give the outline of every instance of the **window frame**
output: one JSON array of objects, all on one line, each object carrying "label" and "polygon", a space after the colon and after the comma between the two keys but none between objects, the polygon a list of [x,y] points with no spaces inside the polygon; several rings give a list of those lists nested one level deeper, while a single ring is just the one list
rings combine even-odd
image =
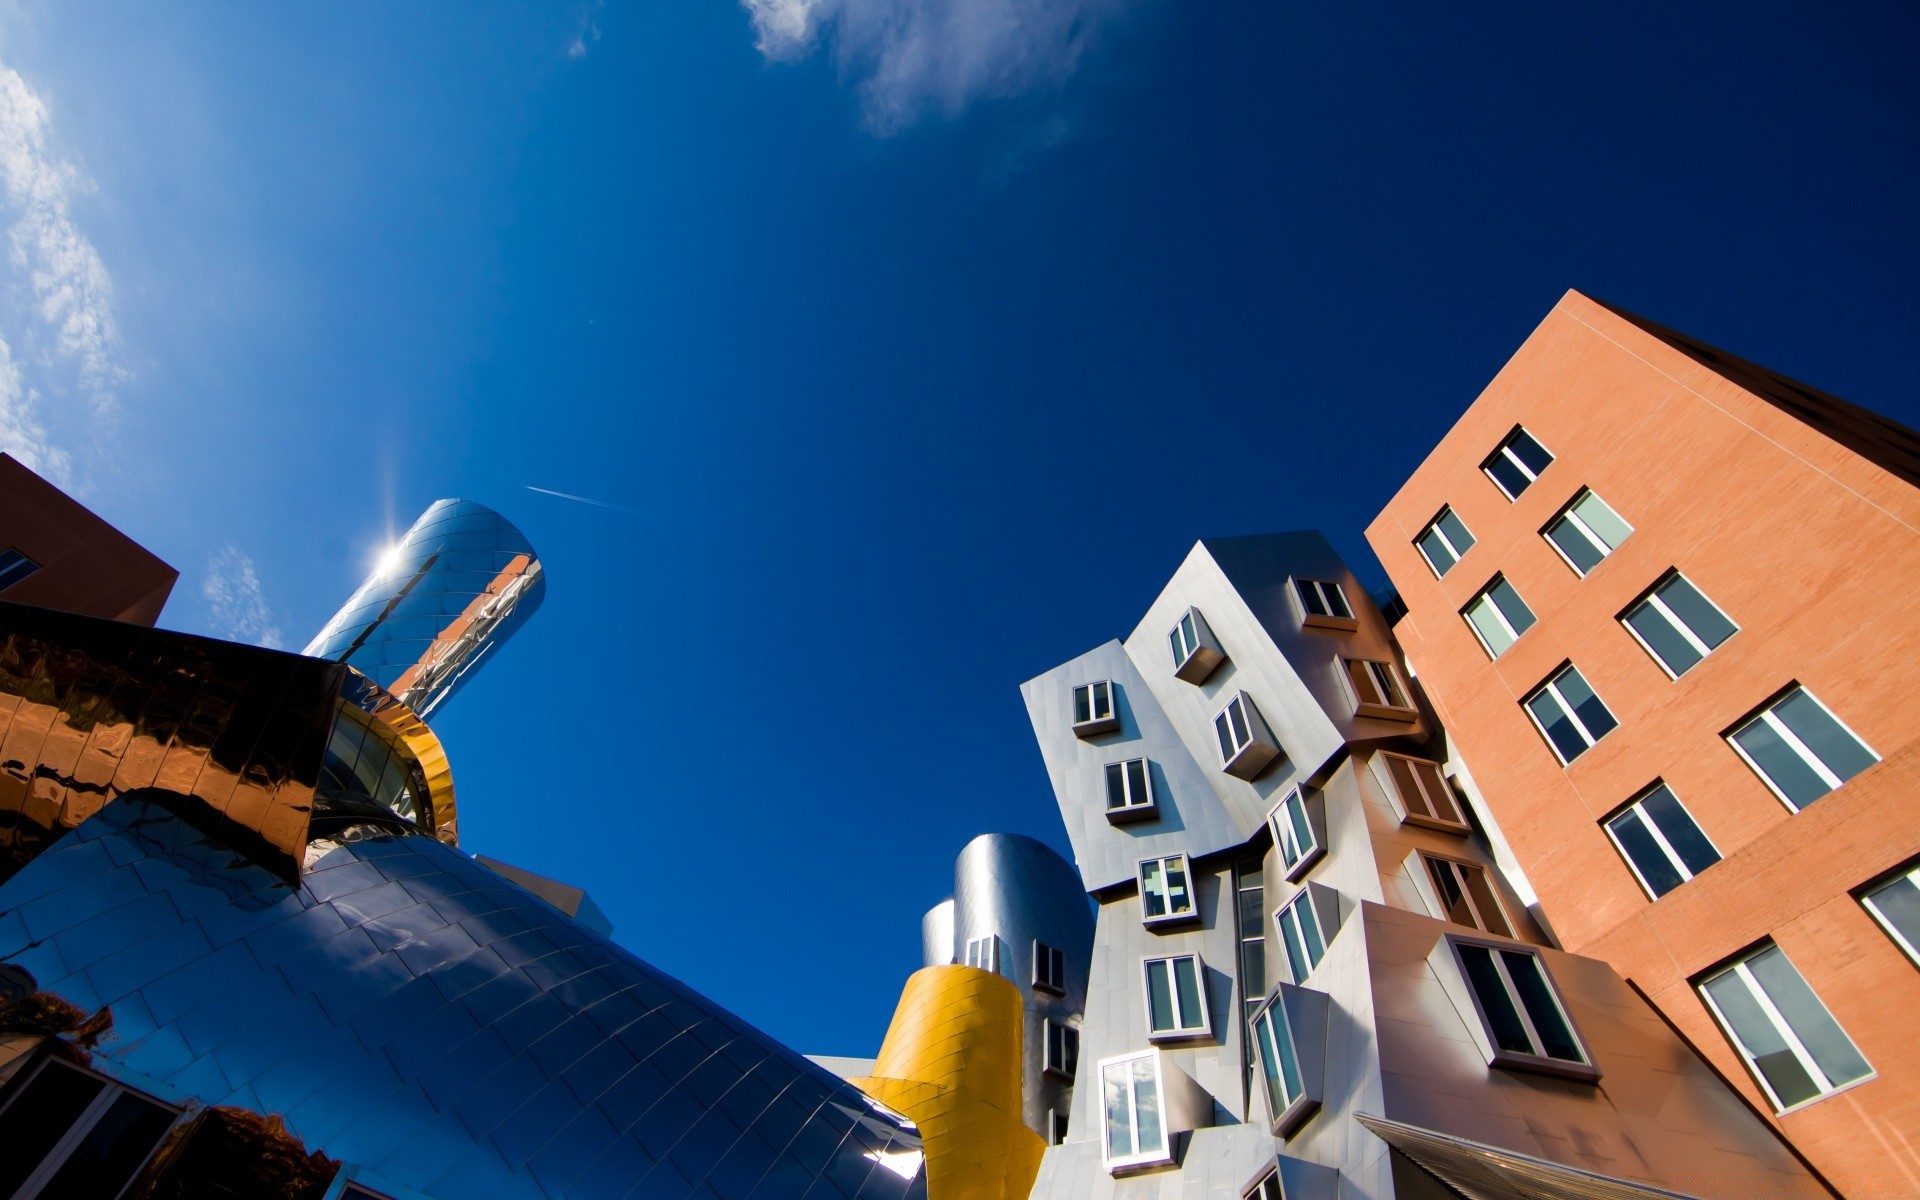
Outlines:
[{"label": "window frame", "polygon": [[[1811,691],[1796,680],[1726,730],[1721,737],[1777,799],[1793,813],[1799,812],[1838,790],[1853,778],[1886,760]],[[1788,701],[1795,693],[1804,694],[1875,761],[1844,779],[1839,778],[1783,721],[1772,715],[1774,710]],[[1805,805],[1797,805],[1759,765],[1737,741],[1737,735],[1765,719],[1775,735],[1828,785],[1826,791],[1808,800]]]},{"label": "window frame", "polygon": [[[1197,607],[1188,605],[1168,634],[1170,647],[1174,652],[1174,677],[1197,685],[1203,683],[1226,658],[1225,652]],[[1192,646],[1186,646],[1187,636],[1192,638]]]},{"label": "window frame", "polygon": [[[1280,802],[1268,813],[1267,824],[1284,877],[1289,881],[1297,881],[1324,857],[1326,852],[1326,836],[1323,805],[1314,803],[1321,798],[1317,791],[1310,797],[1305,785],[1295,784],[1287,790]],[[1304,825],[1308,842],[1303,846],[1299,844],[1299,825]],[[1297,819],[1282,820],[1283,814],[1292,819],[1297,812]],[[1289,842],[1294,853],[1289,854]]]},{"label": "window frame", "polygon": [[[1591,1049],[1579,1029],[1540,948],[1512,940],[1448,932],[1443,938],[1491,1052],[1489,1067],[1527,1070],[1592,1081],[1601,1077]],[[1502,955],[1524,954],[1533,960],[1549,998],[1582,1058],[1577,1061],[1545,1055],[1545,1043]],[[1474,948],[1488,952],[1508,1002],[1521,1021],[1534,1052],[1514,1051],[1501,1046],[1486,1007],[1462,954],[1462,948]]]},{"label": "window frame", "polygon": [[[1221,754],[1221,768],[1225,773],[1246,781],[1254,780],[1273,762],[1281,756],[1281,751],[1257,705],[1246,691],[1237,691],[1213,717],[1216,746]],[[1242,742],[1233,724],[1236,714],[1247,738]],[[1227,743],[1230,737],[1235,744],[1230,754]]]},{"label": "window frame", "polygon": [[[1119,723],[1115,682],[1110,679],[1101,679],[1073,686],[1070,697],[1071,711],[1073,715],[1072,730],[1077,737],[1092,737],[1117,730]],[[1104,714],[1096,711],[1093,701],[1097,689],[1104,689],[1106,704]],[[1089,717],[1085,720],[1078,720],[1080,695],[1087,692]]]},{"label": "window frame", "polygon": [[[1154,785],[1152,760],[1144,757],[1135,757],[1102,764],[1102,780],[1105,812],[1109,821],[1116,824],[1146,819],[1157,815],[1157,792]],[[1139,764],[1145,795],[1144,801],[1134,801],[1132,773],[1127,769],[1135,763]],[[1116,768],[1121,782],[1121,794],[1129,802],[1119,807],[1111,805]]]},{"label": "window frame", "polygon": [[1432,798],[1426,796],[1427,783],[1418,767],[1431,767],[1438,782],[1439,793],[1452,817],[1415,811],[1402,791],[1400,783],[1391,768],[1382,763],[1387,789],[1403,823],[1455,834],[1470,834],[1472,830],[1459,799],[1447,781],[1444,765],[1438,761],[1392,751],[1376,752],[1375,759],[1396,758],[1411,764],[1409,773],[1422,793],[1421,799],[1430,803]]},{"label": "window frame", "polygon": [[[1332,934],[1326,930],[1313,891],[1313,885],[1303,885],[1272,914],[1281,959],[1286,963],[1288,982],[1301,987],[1325,959],[1332,937],[1338,933],[1337,925]],[[1296,943],[1309,964],[1304,972],[1297,971],[1293,950]],[[1297,943],[1289,940],[1286,916],[1290,913],[1295,914],[1293,920],[1296,930]],[[1311,920],[1313,936],[1312,942],[1307,937],[1300,913],[1304,911]],[[1309,949],[1315,940],[1319,949],[1317,956]]]},{"label": "window frame", "polygon": [[[1467,525],[1451,505],[1446,505],[1427,522],[1412,541],[1421,558],[1438,579],[1442,578],[1453,569],[1478,542]],[[1444,570],[1435,564],[1423,544],[1429,534],[1437,534],[1454,559]],[[1465,549],[1457,549],[1440,524],[1450,514],[1467,534],[1469,541]]]},{"label": "window frame", "polygon": [[[1285,987],[1277,987],[1248,1017],[1247,1034],[1254,1073],[1267,1100],[1270,1134],[1277,1137],[1289,1137],[1321,1106],[1316,1094],[1321,1085],[1309,1076],[1314,1071],[1302,1049],[1287,1006]],[[1274,1052],[1276,1072],[1267,1072],[1262,1026],[1268,1029]],[[1290,1094],[1285,1068],[1290,1057],[1298,1090]],[[1274,1095],[1276,1075],[1283,1094]]]},{"label": "window frame", "polygon": [[[1518,703],[1557,761],[1564,767],[1582,757],[1607,735],[1619,728],[1621,723],[1594,688],[1569,659],[1560,664],[1538,685],[1524,694]],[[1536,697],[1550,692],[1555,702],[1585,740],[1585,745],[1570,758],[1564,756],[1547,729],[1533,709],[1532,702]],[[1558,687],[1559,680],[1570,673],[1577,675],[1614,723],[1596,738]]]},{"label": "window frame", "polygon": [[[1515,425],[1492,453],[1482,460],[1480,468],[1483,473],[1510,502],[1515,502],[1557,461],[1557,457],[1535,436],[1522,425]],[[1492,464],[1503,456],[1527,478],[1518,493],[1509,491],[1506,486],[1493,472]],[[1548,458],[1546,464],[1536,471],[1510,450],[1519,437],[1526,437]]]},{"label": "window frame", "polygon": [[[1538,619],[1514,585],[1500,573],[1492,577],[1458,612],[1491,660],[1496,660],[1520,640],[1523,635],[1538,624]],[[1474,609],[1483,604],[1495,618],[1499,627],[1508,637],[1507,645],[1496,651],[1471,615]],[[1515,629],[1509,616],[1493,597],[1493,588],[1504,584],[1528,616],[1528,621],[1524,628]]]},{"label": "window frame", "polygon": [[[1727,1041],[1777,1115],[1784,1116],[1878,1077],[1877,1073],[1827,1005],[1775,941],[1768,938],[1693,978],[1693,988]],[[1865,1074],[1836,1084],[1829,1077],[1748,965],[1769,950],[1777,951],[1867,1069]],[[1810,1081],[1824,1085],[1813,1096],[1785,1105],[1747,1049],[1742,1038],[1707,989],[1709,984],[1729,974],[1736,974],[1794,1060]]]},{"label": "window frame", "polygon": [[[1065,951],[1034,938],[1032,942],[1032,988],[1065,996],[1067,989]],[[1046,970],[1041,967],[1044,961]]]},{"label": "window frame", "polygon": [[[1415,849],[1410,857],[1423,874],[1416,879],[1416,890],[1432,890],[1431,900],[1438,908],[1437,919],[1462,928],[1470,928],[1491,937],[1517,939],[1518,935],[1512,914],[1500,892],[1498,876],[1484,864],[1423,849]],[[1455,882],[1474,920],[1470,925],[1455,921],[1433,874],[1434,864],[1442,864],[1455,872]],[[1487,915],[1480,912],[1481,905],[1465,875],[1466,871],[1477,872],[1484,883],[1487,894],[1494,908],[1493,916],[1503,928],[1492,928],[1486,923]]]},{"label": "window frame", "polygon": [[[1420,715],[1404,677],[1392,660],[1340,657],[1340,678],[1354,705],[1355,717],[1407,722],[1417,721]],[[1366,668],[1365,673],[1382,701],[1377,702],[1362,696],[1352,675],[1356,667]],[[1391,688],[1383,687],[1376,668],[1384,668]],[[1390,702],[1395,692],[1406,703],[1397,705]]]},{"label": "window frame", "polygon": [[101,1083],[100,1089],[77,1114],[18,1185],[14,1195],[36,1197],[67,1167],[75,1152],[123,1096],[133,1095],[156,1109],[170,1113],[172,1118],[135,1166],[113,1198],[121,1197],[137,1182],[183,1114],[183,1109],[98,1071],[49,1053],[42,1053],[10,1082],[0,1103],[0,1119],[24,1098],[29,1085],[49,1070],[69,1070]]},{"label": "window frame", "polygon": [[[1663,780],[1656,780],[1600,820],[1601,826],[1636,880],[1647,894],[1650,901],[1656,901],[1696,878],[1698,874],[1723,860],[1724,856],[1691,812]],[[1666,834],[1643,808],[1645,801],[1663,790],[1692,824],[1699,836],[1716,855],[1716,860],[1694,871],[1680,856]],[[1627,849],[1614,827],[1614,822],[1635,811],[1669,865],[1682,878],[1680,883],[1664,891],[1657,891],[1646,877],[1640,864]]]},{"label": "window frame", "polygon": [[1286,1200],[1284,1184],[1277,1164],[1263,1169],[1262,1173],[1240,1192],[1240,1200]]},{"label": "window frame", "polygon": [[[1636,529],[1589,486],[1582,486],[1553,516],[1538,532],[1560,559],[1580,578],[1584,578],[1603,564]],[[1585,496],[1592,496],[1628,531],[1620,542],[1610,546],[1580,517],[1573,510]],[[1564,551],[1551,535],[1551,530],[1565,520],[1572,521],[1583,538],[1596,548],[1605,548],[1592,568],[1584,570]]]},{"label": "window frame", "polygon": [[38,573],[43,568],[42,564],[32,558],[16,547],[10,547],[0,551],[0,594],[4,592]]},{"label": "window frame", "polygon": [[1854,894],[1865,911],[1915,966],[1920,967],[1920,943],[1911,942],[1873,902],[1873,897],[1903,882],[1908,883],[1920,891],[1920,859],[1915,859],[1880,875],[1855,890]]},{"label": "window frame", "polygon": [[[1188,952],[1146,956],[1141,959],[1141,979],[1143,987],[1143,1006],[1148,1040],[1153,1043],[1173,1042],[1213,1038],[1211,1006],[1206,992],[1207,976],[1203,957],[1197,952]],[[1167,963],[1170,1004],[1179,1023],[1166,1030],[1155,1030],[1152,989],[1152,966],[1157,963]],[[1198,1008],[1198,1024],[1185,1023],[1186,1013],[1180,1000],[1176,964],[1182,961],[1192,961]]]},{"label": "window frame", "polygon": [[[962,961],[965,965],[990,972],[997,975],[1001,973],[1001,965],[1000,940],[997,934],[988,934],[980,937],[970,938],[966,942]],[[976,947],[985,947],[983,954],[975,955]]]},{"label": "window frame", "polygon": [[[1357,616],[1340,582],[1296,576],[1289,579],[1289,589],[1299,613],[1301,626],[1311,628],[1322,628],[1348,632],[1358,630]],[[1322,608],[1328,610],[1323,613],[1315,612],[1309,600],[1309,589]]]},{"label": "window frame", "polygon": [[1081,1031],[1073,1025],[1053,1017],[1043,1019],[1042,1036],[1042,1071],[1071,1081],[1076,1077],[1081,1041]]},{"label": "window frame", "polygon": [[[1173,854],[1153,856],[1139,860],[1135,877],[1140,894],[1142,924],[1149,928],[1189,923],[1200,919],[1196,881],[1193,874],[1190,857],[1185,851]],[[1163,880],[1168,876],[1167,864],[1177,862],[1184,884],[1188,906],[1182,911],[1173,911],[1168,890],[1168,911],[1156,916],[1148,915],[1146,900],[1148,893],[1146,871],[1149,864],[1160,865]]]},{"label": "window frame", "polygon": [[[1617,621],[1671,680],[1675,680],[1704,661],[1742,629],[1695,584],[1675,567],[1662,574],[1658,580],[1617,615]],[[1685,583],[1732,628],[1732,632],[1713,646],[1708,646],[1698,635],[1657,593],[1676,579]],[[1677,672],[1627,619],[1643,607],[1652,605],[1700,657],[1692,664]]]},{"label": "window frame", "polygon": [[[1104,1166],[1111,1173],[1126,1169],[1171,1164],[1174,1138],[1169,1128],[1168,1099],[1163,1057],[1159,1049],[1148,1049],[1101,1059],[1098,1064],[1098,1103],[1101,1110],[1101,1144]],[[1130,1068],[1142,1060],[1152,1061],[1152,1080],[1159,1117],[1159,1146],[1142,1150],[1136,1096],[1137,1083]],[[1129,1068],[1126,1090],[1130,1143],[1134,1148],[1130,1153],[1116,1156],[1112,1149],[1114,1114],[1106,1102],[1107,1081],[1110,1070],[1121,1067]]]}]

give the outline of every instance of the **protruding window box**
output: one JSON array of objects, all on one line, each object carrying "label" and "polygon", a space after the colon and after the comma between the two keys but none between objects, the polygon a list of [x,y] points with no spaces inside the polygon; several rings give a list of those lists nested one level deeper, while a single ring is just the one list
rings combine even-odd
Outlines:
[{"label": "protruding window box", "polygon": [[1296,786],[1288,791],[1280,804],[1269,813],[1268,822],[1280,863],[1289,881],[1298,881],[1324,856],[1327,838],[1323,794],[1317,789]]},{"label": "protruding window box", "polygon": [[1143,757],[1107,764],[1104,769],[1106,807],[1105,814],[1110,823],[1118,825],[1156,818],[1158,814],[1151,762]]},{"label": "protruding window box", "polygon": [[1118,731],[1120,723],[1115,702],[1116,687],[1111,680],[1101,680],[1078,686],[1073,689],[1073,733],[1079,738],[1090,738]]},{"label": "protruding window box", "polygon": [[1323,1104],[1329,1001],[1328,994],[1282,982],[1250,1020],[1251,1054],[1256,1074],[1264,1084],[1272,1136],[1291,1137]]},{"label": "protruding window box", "polygon": [[1427,960],[1458,1011],[1473,1016],[1463,1023],[1490,1067],[1522,1070],[1588,1081],[1601,1077],[1546,967],[1545,959],[1536,948],[1515,942],[1449,935],[1441,938]]},{"label": "protruding window box", "polygon": [[1155,1049],[1104,1059],[1098,1064],[1103,1125],[1101,1141],[1105,1166],[1112,1175],[1119,1176],[1176,1165],[1185,1139],[1179,1135],[1212,1124],[1214,1098],[1162,1051]]},{"label": "protruding window box", "polygon": [[1175,665],[1174,674],[1177,679],[1196,684],[1203,683],[1226,658],[1225,652],[1196,608],[1189,608],[1168,635]]},{"label": "protruding window box", "polygon": [[1339,582],[1299,578],[1289,580],[1289,589],[1303,627],[1328,629],[1348,632],[1357,631],[1358,622]]},{"label": "protruding window box", "polygon": [[1417,722],[1419,715],[1410,698],[1396,666],[1388,661],[1356,659],[1342,659],[1342,677],[1355,706],[1355,716],[1405,722]]},{"label": "protruding window box", "polygon": [[1203,960],[1195,953],[1143,959],[1148,1039],[1160,1043],[1213,1038],[1213,1033],[1206,993],[1207,975]]},{"label": "protruding window box", "polygon": [[1388,793],[1402,822],[1451,833],[1466,834],[1472,831],[1438,762],[1383,751],[1375,757],[1376,771],[1384,771],[1390,785]]},{"label": "protruding window box", "polygon": [[1201,920],[1188,857],[1185,853],[1143,860],[1139,863],[1138,874],[1143,924],[1150,930],[1190,925]]},{"label": "protruding window box", "polygon": [[1214,724],[1225,772],[1237,778],[1250,781],[1255,779],[1283,754],[1276,739],[1247,693],[1238,693],[1215,718]]}]

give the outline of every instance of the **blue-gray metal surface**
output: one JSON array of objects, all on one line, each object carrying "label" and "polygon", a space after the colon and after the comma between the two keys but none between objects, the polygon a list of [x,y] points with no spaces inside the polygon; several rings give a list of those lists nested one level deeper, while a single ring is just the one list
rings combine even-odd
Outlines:
[{"label": "blue-gray metal surface", "polygon": [[80,825],[0,888],[0,959],[28,969],[44,989],[89,1010],[112,1007],[113,1034],[94,1055],[94,1066],[167,1099],[233,1105],[281,1115],[309,1147],[368,1169],[376,1178],[443,1200],[484,1196],[728,1200],[920,1200],[919,1135],[836,1078],[452,848],[418,835],[322,844],[296,890],[133,792]]}]

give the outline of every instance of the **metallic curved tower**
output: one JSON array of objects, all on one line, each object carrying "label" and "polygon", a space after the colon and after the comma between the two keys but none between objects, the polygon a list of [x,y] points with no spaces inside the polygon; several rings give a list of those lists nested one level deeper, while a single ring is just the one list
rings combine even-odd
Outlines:
[{"label": "metallic curved tower", "polygon": [[442,499],[427,508],[376,569],[302,651],[306,655],[345,663],[365,674],[424,720],[459,689],[469,674],[527,621],[544,598],[545,578],[537,553],[519,530],[493,510],[468,500]]}]

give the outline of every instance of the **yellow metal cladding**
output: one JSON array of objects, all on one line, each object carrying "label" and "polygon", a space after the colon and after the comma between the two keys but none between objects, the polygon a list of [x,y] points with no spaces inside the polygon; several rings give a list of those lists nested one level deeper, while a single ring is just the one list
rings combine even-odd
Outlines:
[{"label": "yellow metal cladding", "polygon": [[1023,1008],[1021,992],[1009,981],[992,973],[960,964],[924,968],[908,978],[871,1077],[852,1081],[877,1100],[915,1120],[924,1138],[929,1200],[1022,1200],[1030,1194],[1046,1143],[1022,1122]]}]

